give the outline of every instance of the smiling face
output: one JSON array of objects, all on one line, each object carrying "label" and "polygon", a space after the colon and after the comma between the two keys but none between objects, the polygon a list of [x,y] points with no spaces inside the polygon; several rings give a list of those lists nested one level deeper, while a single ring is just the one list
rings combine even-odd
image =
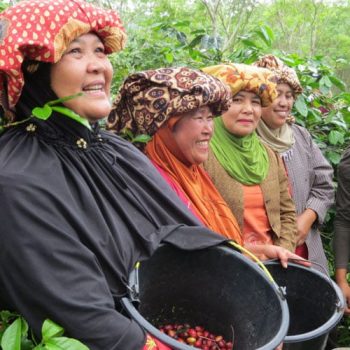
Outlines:
[{"label": "smiling face", "polygon": [[281,127],[285,124],[288,117],[289,116],[295,100],[292,88],[287,84],[283,83],[277,85],[278,96],[269,107],[263,108],[262,113],[262,118],[267,125],[271,129],[277,129]]},{"label": "smiling face", "polygon": [[213,125],[214,125],[212,112],[210,111],[209,107],[205,106],[191,112],[184,114],[175,125],[173,131],[173,136],[176,143],[183,155],[186,161],[191,165],[196,164],[198,165],[204,162],[208,158],[209,142],[213,134]]},{"label": "smiling face", "polygon": [[104,46],[100,39],[94,34],[91,33],[83,35],[72,41],[59,62],[53,64],[51,71],[51,86],[56,95],[60,98],[80,93],[84,95],[64,102],[64,105],[83,117],[93,122],[107,116],[111,110],[110,97],[110,92],[113,70],[110,62],[106,55]]},{"label": "smiling face", "polygon": [[245,91],[241,91],[232,98],[232,102],[229,109],[224,113],[222,115],[222,120],[225,127],[230,133],[234,135],[239,137],[243,137],[253,133],[256,128],[261,116],[261,110],[262,110],[260,97],[254,93]]}]

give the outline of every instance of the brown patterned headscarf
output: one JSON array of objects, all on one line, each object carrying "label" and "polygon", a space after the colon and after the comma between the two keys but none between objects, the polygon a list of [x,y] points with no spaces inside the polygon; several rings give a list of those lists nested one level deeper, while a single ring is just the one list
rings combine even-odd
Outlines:
[{"label": "brown patterned headscarf", "polygon": [[204,68],[203,71],[218,78],[230,86],[233,96],[242,91],[247,91],[255,93],[260,97],[262,105],[263,107],[270,105],[277,96],[276,87],[276,79],[272,73],[268,70],[251,66],[244,64],[235,64],[232,63],[228,64],[222,64]]},{"label": "brown patterned headscarf", "polygon": [[22,1],[0,13],[0,104],[4,110],[13,109],[21,94],[24,83],[22,64],[24,60],[52,63],[59,61],[67,47],[73,40],[82,35],[91,32],[96,33],[104,44],[106,53],[117,52],[125,46],[126,36],[118,14],[114,11],[102,9],[81,0],[29,0]]},{"label": "brown patterned headscarf", "polygon": [[286,65],[278,58],[273,55],[265,55],[253,64],[254,66],[266,68],[272,71],[276,76],[278,80],[278,83],[285,83],[289,85],[293,90],[295,95],[300,94],[303,90],[295,70],[291,68]]},{"label": "brown patterned headscarf", "polygon": [[119,91],[108,119],[108,128],[118,132],[125,130],[130,130],[134,135],[147,134],[151,136],[171,117],[175,115],[183,114],[204,106],[208,106],[215,115],[219,115],[229,107],[231,96],[230,88],[214,77],[204,73],[199,70],[186,67],[178,67],[176,68],[163,68],[136,73],[129,76],[124,82]]}]

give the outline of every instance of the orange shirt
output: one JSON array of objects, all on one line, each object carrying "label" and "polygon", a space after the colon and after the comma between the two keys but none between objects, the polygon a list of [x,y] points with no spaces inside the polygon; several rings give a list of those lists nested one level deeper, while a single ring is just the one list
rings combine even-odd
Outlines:
[{"label": "orange shirt", "polygon": [[243,184],[244,215],[243,237],[244,243],[261,244],[273,244],[271,232],[271,227],[268,218],[261,189],[259,185],[247,186]]}]

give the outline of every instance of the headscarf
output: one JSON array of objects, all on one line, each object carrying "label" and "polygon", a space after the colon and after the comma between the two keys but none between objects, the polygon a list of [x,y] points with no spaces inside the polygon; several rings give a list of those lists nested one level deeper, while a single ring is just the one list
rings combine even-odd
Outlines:
[{"label": "headscarf", "polygon": [[[257,132],[263,141],[274,150],[281,154],[284,159],[288,159],[291,155],[291,149],[295,142],[293,131],[290,125],[295,121],[294,117],[290,116],[285,124],[276,130],[271,130],[262,119],[257,128]],[[293,91],[294,95],[300,94],[303,90],[295,70],[286,65],[278,58],[272,55],[265,55],[253,64],[256,66],[267,68],[273,72],[276,75],[278,84],[282,84],[284,83],[289,85]]]},{"label": "headscarf", "polygon": [[152,136],[158,129],[163,124],[172,116],[193,111],[203,106],[209,106],[214,114],[217,115],[223,111],[228,109],[231,94],[227,86],[215,78],[198,70],[185,67],[180,67],[176,68],[163,68],[136,73],[131,75],[125,80],[118,93],[108,120],[108,128],[113,130],[119,133],[124,130],[130,130],[134,135],[145,134]]},{"label": "headscarf", "polygon": [[289,67],[283,63],[280,59],[273,55],[265,55],[254,63],[254,66],[266,68],[273,72],[277,78],[277,82],[281,84],[284,83],[288,84],[293,90],[295,95],[300,94],[303,90],[295,70]]},{"label": "headscarf", "polygon": [[295,142],[294,134],[292,128],[288,122],[279,128],[275,129],[271,129],[265,122],[262,118],[257,127],[257,132],[260,137],[264,143],[277,152],[282,155],[283,159],[288,159],[292,154],[288,151],[294,146]]},{"label": "headscarf", "polygon": [[237,222],[231,211],[202,167],[194,164],[189,165],[174,139],[172,130],[183,114],[193,111],[200,107],[207,106],[216,114],[227,109],[231,98],[230,89],[219,80],[198,70],[182,67],[158,69],[134,74],[126,79],[114,104],[114,111],[109,119],[110,125],[115,131],[120,131],[126,128],[137,134],[145,133],[153,136],[152,140],[146,146],[146,153],[153,163],[165,171],[175,185],[182,190],[185,196],[191,204],[191,209],[206,226],[228,238],[241,242],[240,230]]},{"label": "headscarf", "polygon": [[216,158],[230,176],[245,185],[252,185],[259,184],[267,177],[269,166],[269,160],[266,148],[263,146],[255,132],[244,137],[237,137],[229,132],[225,127],[221,117],[215,120],[215,131],[211,143],[211,148]]},{"label": "headscarf", "polygon": [[[210,145],[213,152],[218,161],[228,174],[239,182],[246,185],[252,185],[259,184],[267,177],[269,166],[269,159],[266,148],[260,142],[255,131],[251,134],[244,137],[238,137],[230,133],[225,127],[221,117],[215,120],[215,131]],[[270,105],[277,96],[275,79],[272,73],[268,70],[243,64],[225,64],[203,68],[204,71],[217,77],[230,86],[233,96],[242,91],[252,92],[259,96],[264,107]]]},{"label": "headscarf", "polygon": [[6,111],[13,109],[20,97],[24,83],[23,73],[21,67],[24,60],[30,60],[49,63],[55,63],[59,61],[70,43],[76,38],[86,33],[93,32],[97,34],[104,44],[107,53],[117,52],[123,48],[127,37],[118,15],[115,11],[101,9],[81,0],[28,0],[19,3],[7,9],[0,14],[0,103]]},{"label": "headscarf", "polygon": [[255,67],[244,64],[235,64],[232,63],[228,64],[224,64],[203,68],[203,71],[218,78],[231,87],[232,96],[236,95],[240,91],[247,91],[252,92],[259,96],[263,107],[269,106],[277,96],[276,87],[276,78],[269,70]]}]

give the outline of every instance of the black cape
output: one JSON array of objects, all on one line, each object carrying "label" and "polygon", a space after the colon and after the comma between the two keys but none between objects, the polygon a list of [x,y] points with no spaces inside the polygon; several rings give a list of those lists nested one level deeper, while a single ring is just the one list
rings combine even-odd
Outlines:
[{"label": "black cape", "polygon": [[105,350],[141,350],[145,340],[144,331],[133,321],[117,311],[119,298],[125,295],[128,276],[137,261],[149,258],[163,240],[184,249],[200,249],[223,242],[222,237],[201,226],[164,181],[146,157],[131,144],[115,135],[96,128],[92,131],[64,116],[53,116],[47,122],[37,121],[12,128],[0,136],[0,309],[16,309],[26,318],[36,334],[40,334],[40,329],[44,319],[49,318],[65,327],[67,335],[79,339],[92,349]]}]

